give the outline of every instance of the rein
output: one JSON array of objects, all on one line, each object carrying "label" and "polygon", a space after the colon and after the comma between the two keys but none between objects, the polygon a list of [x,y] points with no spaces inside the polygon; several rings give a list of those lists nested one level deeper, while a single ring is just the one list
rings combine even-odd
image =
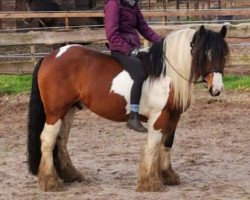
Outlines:
[{"label": "rein", "polygon": [[[188,82],[190,82],[189,79],[188,79],[185,77],[180,73],[176,70],[170,62],[166,55],[165,48],[163,52],[164,54],[164,56],[170,67],[182,78]],[[202,76],[202,80],[198,81],[191,81],[191,83],[197,84],[207,82],[205,78]]]}]

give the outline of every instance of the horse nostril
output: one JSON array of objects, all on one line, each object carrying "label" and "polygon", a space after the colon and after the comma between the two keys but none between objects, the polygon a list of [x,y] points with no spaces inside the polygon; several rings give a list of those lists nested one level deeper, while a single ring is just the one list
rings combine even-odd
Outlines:
[{"label": "horse nostril", "polygon": [[210,87],[209,92],[211,96],[219,96],[220,95],[220,91],[218,90],[213,90],[213,87]]}]

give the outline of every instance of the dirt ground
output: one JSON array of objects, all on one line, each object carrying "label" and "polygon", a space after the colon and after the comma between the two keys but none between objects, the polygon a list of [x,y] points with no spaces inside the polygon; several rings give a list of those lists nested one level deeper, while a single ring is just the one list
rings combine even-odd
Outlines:
[{"label": "dirt ground", "polygon": [[78,170],[84,174],[86,180],[80,183],[65,184],[62,192],[41,192],[37,186],[37,178],[28,173],[26,159],[26,127],[27,123],[28,95],[10,96],[0,96],[0,199],[61,199],[117,200],[134,199],[138,200],[147,199],[152,200],[175,199],[179,200],[186,199],[191,200],[210,199],[214,200],[235,199],[250,200],[250,92],[225,92],[219,97],[211,98],[205,89],[198,89],[194,94],[192,104],[188,111],[183,114],[177,128],[175,141],[172,154],[173,167],[180,176],[182,183],[178,186],[165,186],[163,191],[154,193],[141,193],[135,191],[139,159],[147,135],[134,132],[125,128],[125,123],[115,123],[101,118],[86,110],[78,112],[71,132],[68,146],[72,160]]}]

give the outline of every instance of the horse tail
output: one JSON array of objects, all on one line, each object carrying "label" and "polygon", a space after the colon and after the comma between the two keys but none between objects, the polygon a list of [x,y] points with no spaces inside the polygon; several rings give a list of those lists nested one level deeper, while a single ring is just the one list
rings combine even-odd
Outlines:
[{"label": "horse tail", "polygon": [[40,135],[44,127],[45,121],[45,113],[43,104],[41,98],[38,83],[38,72],[43,59],[40,59],[38,63],[36,65],[33,73],[32,80],[32,85],[29,104],[28,123],[28,166],[29,170],[33,175],[37,175],[38,174],[38,170],[41,158],[41,148]]}]

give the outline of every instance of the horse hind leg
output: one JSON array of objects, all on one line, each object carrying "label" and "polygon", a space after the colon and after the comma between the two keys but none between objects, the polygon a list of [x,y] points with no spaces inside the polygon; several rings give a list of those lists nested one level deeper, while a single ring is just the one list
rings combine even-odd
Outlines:
[{"label": "horse hind leg", "polygon": [[63,180],[64,182],[68,182],[77,181],[79,182],[83,180],[83,177],[80,172],[77,171],[73,165],[68,152],[66,145],[67,145],[69,133],[72,125],[76,109],[74,106],[73,108],[71,108],[63,119],[61,129],[56,142],[57,150],[57,152],[54,152],[54,157],[56,165],[56,168],[59,175]]},{"label": "horse hind leg", "polygon": [[38,180],[39,186],[42,190],[47,191],[54,191],[58,190],[62,187],[61,182],[58,176],[54,167],[53,157],[53,153],[52,153],[55,146],[56,140],[61,127],[62,122],[59,118],[55,121],[57,122],[52,125],[45,123],[45,125],[40,137],[41,141],[41,153],[42,153],[38,174]]}]

